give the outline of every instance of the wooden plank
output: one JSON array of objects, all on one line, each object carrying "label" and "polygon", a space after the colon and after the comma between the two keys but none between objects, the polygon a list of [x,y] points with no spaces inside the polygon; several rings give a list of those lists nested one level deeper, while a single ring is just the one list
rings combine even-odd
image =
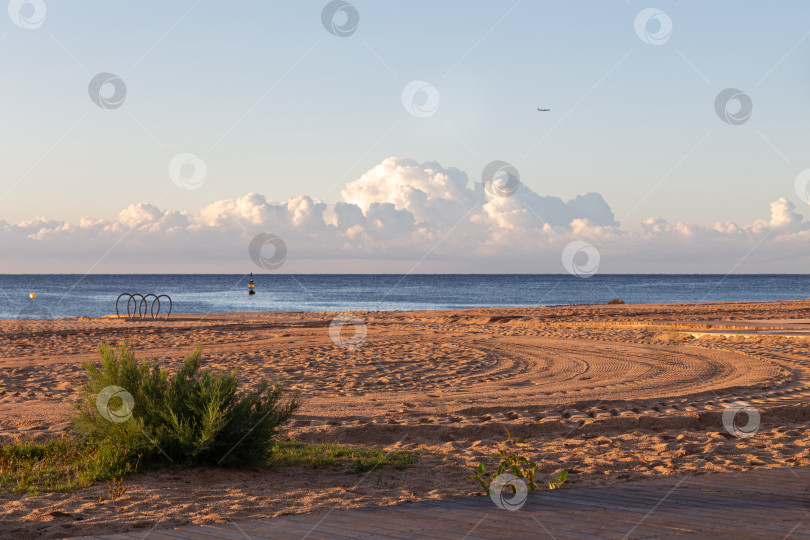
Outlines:
[{"label": "wooden plank", "polygon": [[[541,515],[520,510],[512,512],[499,509],[493,505],[492,510],[487,512],[488,518],[485,525],[479,526],[475,531],[489,531],[499,537],[505,528],[516,535],[545,533],[543,525],[557,538],[576,538],[581,537],[583,532],[601,535],[610,527],[603,521],[586,516],[583,520],[579,515],[575,518],[578,525],[576,532],[570,534],[565,532],[565,528],[570,528],[571,521],[557,517],[553,514]],[[447,522],[455,520],[464,515],[465,511],[460,509],[447,510],[434,514],[433,519],[442,522]],[[485,514],[476,508],[474,511],[468,511],[467,516],[472,512],[475,517],[474,524]],[[413,514],[402,508],[403,517],[408,517]],[[472,520],[468,516],[464,523],[468,523]],[[390,512],[399,511],[395,508],[391,508]],[[495,531],[489,530],[495,524]]]},{"label": "wooden plank", "polygon": [[[742,521],[732,528],[721,528],[717,526],[707,525],[695,528],[695,531],[699,533],[701,537],[722,538],[736,539],[743,537],[753,539],[764,539],[783,538],[800,521],[797,520],[789,525],[783,524],[777,527],[772,521],[770,531],[766,532],[754,531],[750,528],[750,521]],[[657,516],[653,515],[644,522],[637,530],[646,530],[646,527],[653,526],[657,526],[663,523],[669,524],[675,521],[666,516]],[[776,531],[783,530],[781,534]]]},{"label": "wooden plank", "polygon": [[161,532],[156,530],[150,533],[148,529],[141,529],[141,530],[102,536],[103,540],[132,540],[136,539],[140,540],[149,533],[149,539],[156,538]]},{"label": "wooden plank", "polygon": [[[740,537],[740,527],[738,523],[731,527],[723,526],[715,523],[693,520],[685,520],[679,516],[674,516],[669,514],[656,512],[635,519],[628,530],[640,531],[656,529],[676,527],[680,530],[689,531],[702,537],[723,538],[735,539]],[[752,531],[747,536],[751,538],[773,538],[772,530],[767,533]]]},{"label": "wooden plank", "polygon": [[306,522],[303,518],[307,515],[300,515],[294,520],[286,520],[285,526],[291,528],[296,527],[302,536],[315,537],[319,535],[328,535],[327,538],[363,538],[368,537],[357,527],[344,527],[340,524],[335,524],[326,519],[321,520],[322,516],[312,516],[317,518]]},{"label": "wooden plank", "polygon": [[[665,501],[665,505],[677,511],[691,511],[695,509],[711,509],[719,511],[734,509],[735,510],[746,509],[746,511],[801,511],[805,508],[797,501],[790,498],[776,498],[772,496],[735,494],[731,496],[721,493],[699,492],[687,490],[680,491],[680,489],[673,492]],[[626,491],[624,500],[632,500],[629,498],[636,495],[631,491]]]},{"label": "wooden plank", "polygon": [[[631,531],[641,529],[644,525],[639,525],[640,518],[623,513],[618,513],[609,514],[600,512],[581,511],[566,513],[558,512],[554,514],[554,519],[558,520],[562,526],[569,528],[575,536],[580,529],[579,522],[593,522],[593,527],[602,532],[597,537],[624,538]],[[698,535],[693,528],[672,522],[662,526],[646,527],[649,535],[654,538],[694,538]],[[552,527],[547,525],[551,532],[557,535],[557,531]],[[549,519],[544,522],[549,524]]]},{"label": "wooden plank", "polygon": [[142,530],[105,536],[101,537],[105,540],[142,540],[145,536],[152,540],[177,540],[177,536],[170,536],[167,534],[168,530],[158,530],[140,529]]},{"label": "wooden plank", "polygon": [[[770,520],[772,513],[763,513],[755,514],[748,512],[732,512],[728,513],[708,512],[692,515],[678,515],[658,510],[644,518],[643,525],[663,525],[673,523],[678,523],[699,532],[711,530],[714,536],[723,536],[731,538],[738,537],[741,526],[745,527],[748,537],[757,538],[773,538],[773,526]],[[727,519],[728,515],[737,516],[737,520]],[[745,514],[744,520],[739,519],[740,514]]]},{"label": "wooden plank", "polygon": [[[609,534],[618,538],[623,538],[639,521],[639,517],[623,513],[607,513],[595,510],[570,510],[550,512],[546,515],[537,516],[537,519],[557,536],[556,528],[570,529],[578,532],[581,524],[590,524],[592,530],[599,531],[602,536]],[[694,536],[691,531],[684,531],[682,527],[665,527],[667,533],[672,537],[682,538]],[[572,529],[571,524],[578,525]]]},{"label": "wooden plank", "polygon": [[[746,513],[746,520],[738,522],[733,526],[723,526],[711,524],[710,522],[703,522],[699,527],[695,527],[695,531],[703,537],[737,539],[743,537],[753,539],[763,539],[784,538],[784,536],[790,529],[802,520],[796,519],[782,534],[778,534],[774,531],[779,529],[774,526],[773,520],[768,520],[773,515],[763,515],[759,517],[766,523],[770,523],[767,531],[760,529],[755,531],[751,526],[753,521]],[[649,526],[659,526],[663,524],[670,524],[677,521],[670,516],[663,514],[661,515],[651,514],[636,531],[644,529]]]},{"label": "wooden plank", "polygon": [[804,491],[810,484],[810,478],[804,480],[781,477],[768,480],[778,485],[772,486],[758,486],[755,484],[750,484],[742,479],[738,481],[727,481],[723,482],[715,481],[698,482],[698,481],[684,482],[682,486],[686,486],[692,489],[709,490],[713,491],[728,492],[734,491],[743,493],[764,494],[775,496],[784,496]]},{"label": "wooden plank", "polygon": [[[410,532],[418,532],[421,537],[435,532],[437,538],[462,537],[475,528],[476,534],[486,534],[490,536],[502,532],[503,528],[498,522],[498,516],[493,512],[482,512],[478,509],[458,510],[424,509],[408,509],[408,511],[397,511],[392,509],[379,517]],[[510,532],[522,532],[526,534],[532,533],[537,526],[532,521],[531,525],[521,520],[519,516],[513,515],[510,521]]]},{"label": "wooden plank", "polygon": [[[135,537],[141,540],[146,536],[149,540],[176,540],[180,539],[187,540],[212,540],[212,537],[203,535],[193,531],[188,531],[185,527],[184,528],[165,530],[157,530]],[[242,535],[241,540],[246,540]],[[223,537],[217,537],[218,539]]]},{"label": "wooden plank", "polygon": [[[719,531],[725,529],[736,530],[739,526],[739,519],[740,507],[730,505],[727,513],[720,510],[714,510],[711,515],[704,518],[699,517],[702,509],[696,506],[673,505],[668,498],[664,503],[656,508],[652,515],[659,514],[666,514],[671,521],[678,523],[693,523],[698,524],[701,520],[706,526],[710,525]],[[593,511],[600,512],[616,511],[628,514],[648,514],[666,494],[661,492],[660,497],[652,497],[644,499],[635,499],[636,503],[630,504],[626,498],[622,504],[612,503],[607,504],[601,496],[595,499],[591,497],[584,496],[570,502],[571,507],[588,507]],[[763,520],[760,525],[753,519],[748,519],[749,525],[754,531],[758,530],[767,536],[773,533],[767,524],[772,514],[773,508],[759,509],[759,512],[749,508],[745,510],[745,514],[752,517],[756,516]]]},{"label": "wooden plank", "polygon": [[433,527],[427,527],[426,522],[418,510],[411,510],[405,520],[392,512],[368,512],[364,513],[355,511],[333,512],[325,521],[331,525],[354,528],[365,532],[384,533],[388,537],[392,538],[409,539],[414,537],[414,533],[418,532],[421,537],[426,538],[442,539],[457,533],[458,529],[448,522],[435,522]]},{"label": "wooden plank", "polygon": [[785,494],[795,491],[803,491],[810,483],[810,474],[800,474],[798,478],[789,471],[778,470],[778,474],[768,475],[759,475],[748,477],[743,476],[727,478],[714,478],[710,475],[695,476],[686,480],[683,485],[699,488],[711,488],[723,490],[736,489],[747,492],[764,492],[779,495]]},{"label": "wooden plank", "polygon": [[[288,531],[296,531],[299,539],[307,535],[314,536],[328,532],[330,537],[337,536],[341,538],[365,538],[362,528],[356,527],[350,527],[346,528],[338,526],[328,519],[322,522],[318,527],[314,526],[318,523],[307,523],[297,519],[294,524],[290,524],[288,520],[282,520],[281,525],[286,527]],[[240,522],[239,526],[243,528],[246,532],[259,538],[276,538],[278,529],[272,525],[254,523],[252,522]]]},{"label": "wooden plank", "polygon": [[261,536],[260,531],[266,531],[270,533],[272,538],[287,538],[287,537],[299,539],[311,531],[312,525],[302,521],[290,519],[297,516],[281,516],[269,520],[255,521],[239,521],[234,523],[242,528],[249,527],[256,530],[256,535]]},{"label": "wooden plank", "polygon": [[290,519],[290,516],[281,516],[270,520],[249,522],[245,521],[235,522],[249,534],[262,538],[293,538],[300,539],[305,536],[309,538],[317,538],[317,532],[312,532],[312,525],[298,520],[294,521]]},{"label": "wooden plank", "polygon": [[571,504],[583,499],[600,500],[607,507],[611,506],[619,508],[622,504],[635,505],[645,505],[652,501],[657,502],[669,493],[666,501],[669,506],[677,506],[687,508],[704,508],[708,506],[720,508],[727,507],[738,507],[742,504],[749,507],[757,507],[765,509],[772,509],[777,508],[783,510],[787,500],[764,496],[756,497],[751,497],[741,494],[732,496],[720,493],[705,493],[697,491],[676,489],[669,492],[655,492],[647,490],[625,488],[621,490],[603,492],[597,499],[587,493],[578,493],[570,500]]},{"label": "wooden plank", "polygon": [[[295,515],[288,515],[275,518],[249,522],[253,526],[264,530],[275,531],[280,529],[289,534],[297,534],[299,538],[308,535],[308,538],[317,538],[319,534],[324,534],[317,529],[313,530],[313,528],[322,518],[324,514],[297,514]],[[239,522],[240,526],[244,523],[248,522]]]},{"label": "wooden plank", "polygon": [[[401,520],[389,515],[388,520],[378,521],[368,521],[364,516],[335,514],[330,516],[325,522],[331,526],[357,530],[362,532],[364,537],[371,534],[387,538],[394,538],[402,540],[409,540],[413,538],[431,538],[435,539],[462,536],[459,532],[461,528],[455,527],[448,523],[444,523],[433,527],[426,526],[425,522],[414,516],[409,520]],[[474,524],[466,527],[466,533]]]},{"label": "wooden plank", "polygon": [[[236,538],[246,540],[242,531],[252,537],[266,539],[291,539],[299,540],[306,533],[299,529],[295,528],[285,527],[283,521],[271,528],[258,526],[256,522],[240,521],[238,522],[220,523],[206,525],[206,531],[210,534],[215,534],[220,532],[228,534],[227,538]],[[237,536],[229,536],[232,534],[237,534]],[[219,536],[219,538],[226,538],[225,536]]]},{"label": "wooden plank", "polygon": [[[470,511],[464,518],[452,520],[427,520],[424,510],[409,509],[408,513],[396,513],[392,512],[376,513],[374,520],[368,514],[354,511],[333,512],[323,523],[335,527],[342,527],[374,534],[382,534],[386,537],[397,538],[429,537],[431,532],[439,533],[435,538],[461,537],[472,529],[481,519],[483,515],[475,511]],[[383,519],[376,519],[379,515]]]},{"label": "wooden plank", "polygon": [[[396,523],[409,532],[419,532],[415,535],[407,535],[406,538],[423,537],[442,530],[438,538],[462,537],[478,523],[485,513],[477,509],[459,509],[450,511],[441,508],[417,509],[412,505],[402,505],[395,507],[385,507],[378,509],[371,509],[349,522],[354,529],[372,533],[386,532],[386,536],[391,536],[390,525]],[[490,523],[496,514],[492,511],[508,515],[508,522],[505,526],[513,533],[536,535],[541,529],[533,519],[526,514],[520,521],[521,512],[509,513],[492,505],[492,510],[488,511],[489,518],[475,529],[476,533],[487,532],[486,537],[501,536],[504,530],[504,524],[494,526]],[[343,516],[350,516],[360,513],[352,510],[334,511],[324,523],[334,524],[333,519],[343,521]],[[371,524],[364,521],[369,513],[375,515],[375,523]],[[387,520],[385,529],[377,526],[379,519]],[[400,515],[394,520],[391,515],[394,512]],[[579,533],[569,538],[582,537]]]},{"label": "wooden plank", "polygon": [[[679,519],[675,519],[667,515],[654,513],[645,518],[645,514],[631,515],[625,512],[616,511],[611,513],[596,511],[564,514],[571,522],[575,523],[587,516],[612,524],[611,529],[616,538],[623,538],[633,530],[633,536],[650,536],[656,538],[662,537],[673,538],[686,538],[705,537],[736,539],[740,538],[739,527],[732,530],[722,530],[692,523],[686,523]],[[772,533],[765,538],[773,538]]]},{"label": "wooden plank", "polygon": [[[164,530],[146,535],[150,540],[154,538],[156,539],[161,538],[176,540],[180,539],[185,540],[218,540],[226,538],[234,538],[211,533],[206,531],[201,531],[199,527],[183,527],[181,528]],[[244,536],[240,534],[239,538],[246,540]]]},{"label": "wooden plank", "polygon": [[[571,508],[586,507],[595,512],[604,512],[617,511],[629,514],[645,514],[654,508],[657,503],[667,494],[663,493],[656,497],[652,497],[631,503],[626,500],[606,503],[602,496],[596,498],[584,496],[569,502]],[[665,514],[681,522],[688,521],[693,521],[702,509],[692,506],[685,509],[681,506],[668,504],[669,498],[664,504],[656,508],[655,513]],[[710,519],[711,523],[715,525],[724,522],[723,513],[716,511]],[[735,528],[739,522],[735,519],[727,522]],[[732,518],[738,514],[732,514]]]},{"label": "wooden plank", "polygon": [[[713,480],[709,478],[704,479],[700,477],[686,478],[679,486],[699,490],[730,492],[765,494],[776,496],[782,496],[803,491],[810,483],[810,478],[803,480],[781,475],[767,479],[762,479],[762,483],[768,485],[761,485],[743,478],[737,479],[719,479]],[[643,489],[647,487],[643,484],[627,483],[615,487],[619,488],[624,487],[635,489]]]}]

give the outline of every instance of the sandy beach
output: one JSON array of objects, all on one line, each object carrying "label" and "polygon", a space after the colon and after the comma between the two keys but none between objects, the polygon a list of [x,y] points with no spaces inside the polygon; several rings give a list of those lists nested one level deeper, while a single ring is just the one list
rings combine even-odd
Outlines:
[{"label": "sandy beach", "polygon": [[[81,361],[95,358],[99,342],[128,342],[140,356],[176,364],[196,344],[203,345],[206,367],[226,369],[238,366],[248,386],[263,378],[283,379],[304,402],[283,436],[303,441],[417,450],[422,457],[415,466],[401,470],[383,468],[360,476],[331,468],[260,470],[193,469],[137,475],[126,479],[127,493],[116,501],[98,502],[108,486],[98,485],[72,492],[25,496],[1,493],[0,536],[20,538],[57,537],[274,516],[282,514],[453,497],[482,492],[469,476],[474,465],[489,458],[504,437],[504,427],[528,442],[526,454],[540,465],[543,476],[569,470],[569,486],[593,485],[646,478],[810,464],[810,439],[805,425],[810,414],[810,301],[792,302],[578,306],[409,312],[356,312],[367,332],[358,348],[341,348],[330,336],[331,313],[253,313],[175,314],[167,321],[129,321],[116,318],[0,321],[0,438],[57,437],[67,428],[83,377]],[[722,411],[738,400],[755,407],[761,418],[757,432],[750,438],[734,437],[723,425]],[[352,326],[347,325],[341,335],[351,344]]]}]

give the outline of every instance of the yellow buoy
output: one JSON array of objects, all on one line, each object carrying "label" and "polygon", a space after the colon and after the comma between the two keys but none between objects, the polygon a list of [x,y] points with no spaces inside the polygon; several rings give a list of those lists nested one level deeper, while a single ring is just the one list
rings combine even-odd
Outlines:
[{"label": "yellow buoy", "polygon": [[251,271],[250,278],[248,285],[248,295],[255,295],[254,284],[253,278],[253,274]]},{"label": "yellow buoy", "polygon": [[36,294],[34,293],[30,293],[29,296],[30,299],[36,299]]}]

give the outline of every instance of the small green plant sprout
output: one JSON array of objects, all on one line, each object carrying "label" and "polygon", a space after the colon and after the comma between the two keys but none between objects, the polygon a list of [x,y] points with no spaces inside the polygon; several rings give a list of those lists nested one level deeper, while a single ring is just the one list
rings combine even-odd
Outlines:
[{"label": "small green plant sprout", "polygon": [[[491,487],[494,480],[503,473],[507,472],[524,481],[530,492],[539,489],[535,479],[538,467],[536,463],[521,454],[518,447],[526,442],[524,438],[513,439],[508,429],[504,427],[507,437],[494,456],[490,458],[490,462],[499,462],[497,467],[493,472],[489,472],[485,462],[480,462],[470,479],[479,482],[486,494],[492,495]],[[567,471],[563,471],[559,476],[550,479],[546,484],[549,489],[558,489],[564,484],[567,478]],[[518,491],[513,483],[510,487],[513,494]]]},{"label": "small green plant sprout", "polygon": [[547,484],[549,490],[557,489],[562,487],[566,480],[568,475],[568,471],[563,471],[559,476],[550,478]]},{"label": "small green plant sprout", "polygon": [[122,496],[126,493],[128,488],[123,486],[123,477],[116,478],[114,477],[107,482],[108,486],[108,493],[110,500],[114,500]]}]

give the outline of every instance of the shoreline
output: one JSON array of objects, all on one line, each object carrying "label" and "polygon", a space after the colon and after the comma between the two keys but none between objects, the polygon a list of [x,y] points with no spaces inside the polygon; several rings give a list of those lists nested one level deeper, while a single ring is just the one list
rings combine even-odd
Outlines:
[{"label": "shoreline", "polygon": [[[353,310],[315,311],[272,310],[258,311],[236,311],[182,312],[172,313],[170,320],[174,320],[179,316],[184,320],[193,320],[199,316],[238,316],[272,314],[285,315],[334,315],[338,313],[387,313],[394,314],[461,312],[473,311],[518,310],[573,308],[616,308],[620,309],[637,308],[694,307],[705,306],[725,306],[738,305],[754,307],[781,304],[806,304],[810,307],[810,297],[802,299],[780,300],[759,300],[739,301],[733,300],[690,302],[648,302],[634,303],[626,302],[621,304],[597,303],[538,305],[505,305],[477,307],[422,309]],[[118,317],[114,312],[106,315],[97,316],[75,315],[45,319],[0,318],[0,321],[39,320],[103,320],[118,319],[127,320],[125,316]],[[152,320],[148,318],[135,320],[146,321]],[[157,320],[164,320],[162,316]]]}]

